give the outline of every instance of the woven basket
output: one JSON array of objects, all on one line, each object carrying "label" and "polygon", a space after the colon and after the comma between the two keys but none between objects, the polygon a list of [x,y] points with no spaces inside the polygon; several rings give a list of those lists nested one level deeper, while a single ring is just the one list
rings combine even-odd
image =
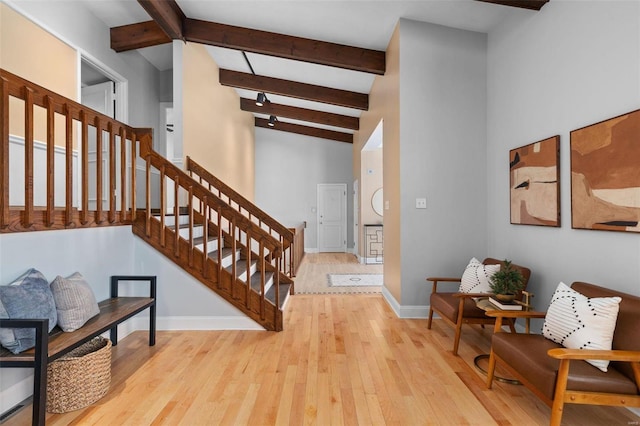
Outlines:
[{"label": "woven basket", "polygon": [[63,413],[83,408],[94,403],[107,393],[111,380],[111,340],[102,337],[98,337],[73,350],[66,355],[48,365],[47,372],[47,400],[46,411],[53,413]]}]

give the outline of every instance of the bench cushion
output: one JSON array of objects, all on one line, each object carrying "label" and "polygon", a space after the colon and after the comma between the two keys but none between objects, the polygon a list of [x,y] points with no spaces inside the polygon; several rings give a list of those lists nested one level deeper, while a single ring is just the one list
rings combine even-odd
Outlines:
[{"label": "bench cushion", "polygon": [[[522,375],[524,379],[530,383],[550,399],[554,396],[556,377],[560,361],[548,356],[547,351],[554,348],[559,348],[563,346],[546,339],[543,335],[533,334],[495,333],[492,339],[492,349],[497,356]],[[638,391],[634,382],[614,368],[610,368],[606,373],[583,361],[572,361],[570,366],[567,390],[616,393],[636,395]]]}]

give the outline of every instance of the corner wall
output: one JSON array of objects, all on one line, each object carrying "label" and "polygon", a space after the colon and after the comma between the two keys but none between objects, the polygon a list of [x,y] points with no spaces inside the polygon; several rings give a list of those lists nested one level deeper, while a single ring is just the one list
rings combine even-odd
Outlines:
[{"label": "corner wall", "polygon": [[[487,190],[484,184],[486,180],[486,65],[487,40],[484,34],[402,19],[400,23],[400,206],[400,229],[402,284],[401,298],[397,300],[409,315],[424,314],[422,306],[428,305],[430,290],[424,281],[426,276],[459,276],[472,256],[483,257],[486,251]],[[416,198],[427,198],[427,209],[415,209]],[[385,229],[385,246],[388,234]],[[413,309],[416,304],[421,312]],[[385,162],[385,186],[387,169]]]},{"label": "corner wall", "polygon": [[[175,87],[182,87],[182,94],[174,92],[174,98],[181,96],[183,132],[182,150],[184,157],[189,156],[217,177],[250,200],[254,200],[254,161],[255,153],[254,118],[252,114],[240,110],[240,99],[234,89],[219,84],[219,68],[207,51],[205,46],[194,43],[185,43],[182,48],[182,84]],[[179,108],[179,102],[174,107]]]},{"label": "corner wall", "polygon": [[[571,229],[570,144],[570,131],[640,108],[640,1],[550,1],[539,12],[506,22],[489,35],[488,66],[488,139],[487,160],[488,252],[496,258],[506,257],[533,269],[529,288],[535,295],[534,303],[539,310],[546,310],[558,282],[588,281],[636,295],[640,295],[640,239],[637,234],[614,232]],[[560,134],[560,174],[561,228],[519,225],[511,225],[509,220],[508,159],[509,150],[552,136]]]}]

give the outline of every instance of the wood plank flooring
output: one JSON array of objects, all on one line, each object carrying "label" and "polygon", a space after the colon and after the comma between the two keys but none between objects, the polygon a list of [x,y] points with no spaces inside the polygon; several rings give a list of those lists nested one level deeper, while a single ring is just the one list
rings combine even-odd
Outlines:
[{"label": "wood plank flooring", "polygon": [[[550,410],[522,386],[496,383],[493,390],[486,389],[483,374],[473,366],[474,356],[488,351],[491,330],[465,326],[458,357],[451,355],[452,329],[436,319],[432,330],[427,330],[424,319],[398,319],[381,295],[295,295],[288,301],[284,332],[234,331],[159,331],[155,348],[148,348],[146,332],[136,332],[123,339],[113,351],[112,385],[108,394],[91,407],[70,413],[47,415],[47,425],[480,425],[548,425]],[[639,425],[640,418],[624,409],[610,407],[568,406],[563,419],[565,425]],[[6,425],[30,425],[30,406],[6,421]],[[311,262],[318,260],[311,256],[304,261]]]}]

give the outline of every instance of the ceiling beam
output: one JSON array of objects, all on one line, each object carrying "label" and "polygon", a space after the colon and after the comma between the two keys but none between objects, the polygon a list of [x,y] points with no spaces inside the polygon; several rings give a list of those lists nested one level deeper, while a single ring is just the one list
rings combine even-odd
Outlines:
[{"label": "ceiling beam", "polygon": [[172,40],[160,27],[155,21],[148,21],[144,22],[110,28],[111,49],[117,52],[121,52],[136,49],[154,46],[171,42]]},{"label": "ceiling beam", "polygon": [[273,103],[269,102],[261,106],[257,106],[254,99],[241,98],[240,106],[241,110],[250,112],[283,117],[325,125],[355,130],[359,130],[359,118],[355,117],[332,113]]},{"label": "ceiling beam", "polygon": [[[186,18],[174,0],[166,2],[159,0],[138,0],[154,21],[134,24],[111,28],[111,47],[118,52],[167,43],[173,39],[177,39],[209,45],[307,62],[380,75],[384,74],[386,65],[385,52],[332,43],[257,30]],[[158,33],[165,34],[165,37],[160,37]]]},{"label": "ceiling beam", "polygon": [[183,24],[186,18],[182,10],[174,0],[138,0],[138,2],[159,26],[166,35],[170,38],[184,40],[183,32]]},{"label": "ceiling beam", "polygon": [[255,120],[255,126],[265,128],[299,134],[309,136],[353,144],[353,134],[335,131],[300,125],[278,121],[274,127],[269,126],[267,119],[256,117]]},{"label": "ceiling beam", "polygon": [[262,54],[301,61],[381,75],[385,73],[385,52],[286,35],[193,19],[186,19],[184,31],[186,40],[204,44]]},{"label": "ceiling beam", "polygon": [[222,85],[291,97],[362,110],[368,110],[368,94],[349,91],[269,77],[261,76],[224,69],[219,69],[219,81]]},{"label": "ceiling beam", "polygon": [[477,0],[479,1],[489,3],[502,5],[521,8],[532,10],[539,10],[550,0]]}]

